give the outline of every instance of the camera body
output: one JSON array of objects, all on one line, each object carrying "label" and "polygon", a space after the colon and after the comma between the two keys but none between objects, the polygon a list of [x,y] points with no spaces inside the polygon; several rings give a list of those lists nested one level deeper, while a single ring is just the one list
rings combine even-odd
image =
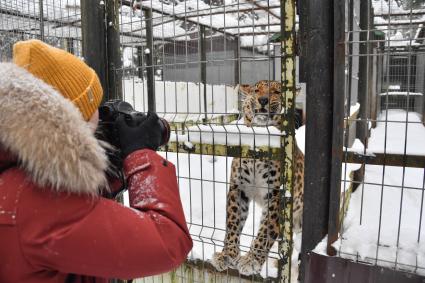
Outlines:
[{"label": "camera body", "polygon": [[[115,121],[123,114],[128,125],[130,126],[134,125],[135,126],[143,122],[147,117],[144,113],[140,112],[134,110],[130,103],[120,100],[110,100],[103,104],[99,109],[99,125],[101,133],[103,137],[102,139],[108,141],[112,145],[118,149],[120,148],[120,142],[119,138],[118,131],[115,125]],[[161,130],[161,141],[160,145],[164,145],[169,142],[170,134],[170,127],[168,123],[165,119],[160,118],[157,125]]]}]

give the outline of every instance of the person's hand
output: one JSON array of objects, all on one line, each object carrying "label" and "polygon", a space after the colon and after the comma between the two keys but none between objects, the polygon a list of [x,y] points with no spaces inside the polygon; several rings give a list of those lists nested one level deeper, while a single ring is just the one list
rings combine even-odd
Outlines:
[{"label": "person's hand", "polygon": [[154,113],[149,112],[146,117],[145,117],[136,123],[130,123],[126,119],[124,115],[120,115],[116,121],[116,126],[118,130],[119,137],[120,143],[120,147],[122,154],[123,158],[127,157],[131,153],[137,150],[144,149],[148,148],[156,151],[160,145],[162,136],[161,129],[159,126],[159,120],[158,116]]}]

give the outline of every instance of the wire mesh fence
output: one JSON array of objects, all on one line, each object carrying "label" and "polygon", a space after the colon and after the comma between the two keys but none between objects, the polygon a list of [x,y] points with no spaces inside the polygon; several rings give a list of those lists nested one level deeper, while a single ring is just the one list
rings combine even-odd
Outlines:
[{"label": "wire mesh fence", "polygon": [[[349,163],[343,165],[341,190],[344,196],[341,206],[348,207],[346,218],[341,218],[341,228],[338,241],[334,245],[339,256],[381,266],[425,275],[425,255],[423,219],[424,191],[424,149],[423,144],[425,129],[423,121],[424,107],[424,59],[423,38],[424,3],[420,1],[390,1],[346,1],[347,10],[346,34],[347,52],[345,57],[347,86],[344,94],[346,101],[351,101],[351,107],[345,107],[345,123],[353,126],[345,128],[345,143],[344,154],[350,158],[357,155],[357,164]],[[355,133],[356,139],[350,137],[350,131]],[[357,108],[353,102],[358,102]]]},{"label": "wire mesh fence", "polygon": [[22,40],[33,39],[33,38],[42,40],[52,45],[66,50],[78,56],[82,57],[80,18],[80,7],[79,0],[61,0],[57,1],[49,0],[42,0],[38,1],[28,0],[16,1],[2,0],[0,3],[0,61],[10,61],[12,57],[12,47],[15,42]]},{"label": "wire mesh fence", "polygon": [[[121,1],[121,47],[123,51],[123,97],[134,104],[139,111],[155,110],[173,125],[175,133],[162,154],[176,164],[183,204],[195,247],[189,256],[189,265],[196,266],[201,275],[194,281],[205,282],[209,276],[222,276],[222,280],[277,280],[284,262],[277,246],[283,236],[278,236],[282,219],[278,215],[281,166],[280,149],[282,136],[278,129],[282,106],[281,91],[280,31],[281,17],[280,1],[226,1],[215,3],[204,1],[147,1],[137,2]],[[142,41],[131,38],[136,34],[142,35]],[[188,275],[176,272],[183,279]],[[263,85],[253,86],[262,80]],[[154,105],[149,106],[149,101],[155,101]],[[261,107],[260,97],[264,99]]]},{"label": "wire mesh fence", "polygon": [[[207,272],[225,271],[223,277],[252,280],[276,280],[284,268],[284,262],[290,262],[290,245],[289,230],[282,236],[284,223],[291,220],[282,217],[279,209],[286,209],[281,202],[282,175],[285,170],[281,146],[288,144],[294,148],[294,142],[282,143],[281,125],[282,115],[293,121],[287,110],[280,111],[284,105],[291,107],[292,100],[283,101],[281,93],[286,91],[289,95],[295,91],[295,77],[288,78],[291,88],[281,86],[281,46],[280,29],[282,19],[280,1],[127,1],[121,0],[96,2],[97,9],[104,9],[105,16],[101,20],[102,26],[92,28],[108,40],[108,27],[115,25],[115,19],[111,20],[111,13],[117,12],[116,18],[119,25],[119,53],[123,64],[113,65],[111,58],[95,53],[114,72],[107,74],[106,97],[112,97],[108,90],[119,91],[123,99],[133,104],[138,111],[154,111],[169,121],[174,131],[169,145],[163,149],[163,155],[175,163],[185,212],[195,246],[189,257],[188,265],[196,265],[202,276],[194,281],[204,282]],[[93,57],[83,58],[83,39],[82,6],[87,4],[76,0],[57,1],[49,0],[0,0],[0,61],[11,61],[13,44],[17,41],[36,38],[75,54],[90,63]],[[293,36],[295,31],[294,5],[292,13],[287,19]],[[278,245],[286,241],[284,255]],[[245,264],[239,264],[239,249]],[[176,274],[185,280],[189,275]],[[94,11],[87,11],[91,17],[95,17]],[[288,46],[287,51],[293,52],[293,46]],[[303,102],[296,104],[302,108]]]},{"label": "wire mesh fence", "polygon": [[[181,196],[190,232],[195,243],[186,265],[173,273],[144,281],[167,280],[167,275],[182,281],[205,282],[209,280],[245,282],[288,280],[288,272],[294,281],[297,277],[303,197],[305,85],[299,82],[294,70],[298,67],[294,52],[304,46],[295,46],[295,1],[262,0],[216,1],[153,1],[99,1],[96,5],[102,12],[100,25],[91,28],[102,32],[101,37],[110,39],[108,27],[117,26],[119,41],[116,51],[108,41],[91,56],[83,58],[84,26],[82,22],[82,6],[88,2],[77,0],[0,0],[0,61],[11,61],[13,44],[20,40],[37,38],[75,54],[88,62],[94,58],[113,72],[106,74],[106,98],[113,98],[112,90],[141,112],[154,111],[171,123],[173,131],[170,143],[160,153],[176,165]],[[372,0],[368,1],[345,0],[345,39],[344,122],[344,161],[342,165],[341,192],[339,212],[340,228],[337,241],[333,245],[340,257],[425,275],[425,256],[423,211],[425,188],[424,153],[425,70],[424,27],[425,7],[421,1]],[[102,49],[118,54],[120,65],[103,53]],[[318,164],[307,156],[305,163]],[[292,246],[292,227],[295,232]],[[300,24],[305,20],[301,13]]]}]

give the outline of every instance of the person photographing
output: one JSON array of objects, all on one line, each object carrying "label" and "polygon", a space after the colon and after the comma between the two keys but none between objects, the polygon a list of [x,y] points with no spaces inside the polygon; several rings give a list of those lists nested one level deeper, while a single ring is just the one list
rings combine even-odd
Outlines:
[{"label": "person photographing", "polygon": [[94,135],[99,119],[98,108],[104,94],[96,73],[79,59],[71,54],[36,40],[15,43],[13,63],[0,63],[0,282],[107,282],[111,278],[129,279],[143,277],[166,272],[180,265],[186,258],[192,247],[192,242],[185,220],[178,189],[174,165],[155,153],[162,140],[157,116],[152,113],[136,123],[129,123],[124,115],[114,121],[122,159],[122,169],[129,194],[130,208],[102,196],[117,189],[106,173],[110,164],[103,145]]}]

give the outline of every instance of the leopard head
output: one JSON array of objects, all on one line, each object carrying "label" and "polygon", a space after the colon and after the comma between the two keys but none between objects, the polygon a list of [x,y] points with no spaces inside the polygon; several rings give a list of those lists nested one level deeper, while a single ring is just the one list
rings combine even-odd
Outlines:
[{"label": "leopard head", "polygon": [[281,83],[276,81],[261,80],[254,85],[240,85],[239,88],[243,100],[242,107],[245,124],[248,126],[278,126],[279,122],[282,104],[281,101]]}]

